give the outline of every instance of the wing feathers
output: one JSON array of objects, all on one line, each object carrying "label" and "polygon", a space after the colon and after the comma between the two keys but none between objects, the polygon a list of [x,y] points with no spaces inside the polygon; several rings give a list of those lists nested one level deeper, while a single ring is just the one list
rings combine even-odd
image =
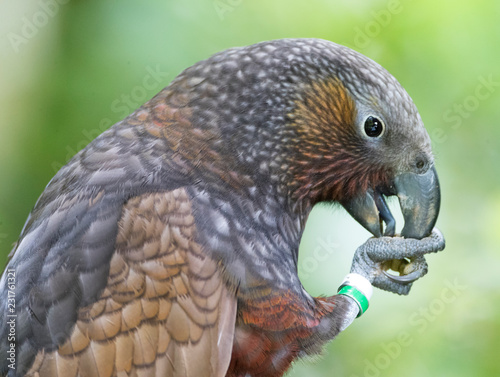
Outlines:
[{"label": "wing feathers", "polygon": [[[190,201],[184,189],[178,189],[172,192],[150,194],[133,198],[123,208],[116,239],[116,249],[111,259],[106,288],[98,300],[91,305],[80,309],[71,336],[57,351],[38,354],[30,372],[29,376],[92,377],[131,376],[185,377],[225,376],[231,356],[236,315],[236,296],[222,281],[220,266],[205,253],[200,245],[196,243],[196,229]],[[84,273],[78,277],[85,290],[93,287],[91,279],[95,272],[87,278]],[[54,312],[54,319],[63,314]],[[57,288],[50,292],[57,295]],[[93,243],[89,237],[88,246]]]}]

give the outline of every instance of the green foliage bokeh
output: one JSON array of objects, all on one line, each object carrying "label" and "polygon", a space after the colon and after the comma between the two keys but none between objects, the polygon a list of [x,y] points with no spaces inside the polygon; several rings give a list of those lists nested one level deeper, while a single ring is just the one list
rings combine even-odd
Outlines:
[{"label": "green foliage bokeh", "polygon": [[[315,37],[331,40],[355,49],[384,65],[403,85],[414,99],[431,136],[442,187],[442,208],[438,225],[448,239],[445,252],[428,257],[429,275],[416,283],[407,298],[376,291],[368,312],[326,348],[323,357],[296,363],[289,376],[500,376],[498,357],[500,346],[500,255],[499,251],[500,209],[500,128],[497,124],[500,84],[500,22],[500,1],[478,0],[474,2],[389,0],[368,2],[315,0],[311,1],[217,0],[168,1],[28,0],[16,2],[0,2],[0,261],[2,266],[39,194],[60,166],[98,134],[154,95],[184,68],[225,48],[285,37]],[[333,294],[349,267],[354,250],[370,235],[344,213],[329,206],[315,208],[302,243],[299,271],[304,285],[312,295]]]}]

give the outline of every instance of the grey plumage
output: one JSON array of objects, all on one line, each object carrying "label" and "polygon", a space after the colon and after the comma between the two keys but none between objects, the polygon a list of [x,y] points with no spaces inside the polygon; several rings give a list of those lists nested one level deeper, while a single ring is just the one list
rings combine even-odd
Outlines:
[{"label": "grey plumage", "polygon": [[[215,302],[232,312],[238,299],[239,306],[272,290],[287,292],[304,307],[304,315],[315,316],[318,301],[303,290],[297,275],[298,247],[307,216],[315,203],[322,200],[340,200],[339,193],[349,187],[351,196],[370,185],[385,185],[397,173],[413,170],[416,156],[422,156],[428,166],[432,165],[430,141],[415,106],[406,92],[390,74],[371,60],[345,47],[316,39],[290,39],[267,42],[224,51],[187,69],[155,97],[93,141],[56,174],[36,204],[13,251],[8,267],[16,271],[17,348],[18,370],[9,370],[4,358],[0,360],[0,374],[22,375],[31,368],[37,354],[55,352],[74,334],[76,322],[111,289],[110,265],[119,252],[116,239],[124,232],[124,209],[137,201],[137,217],[149,215],[167,228],[173,226],[172,237],[187,226],[170,214],[174,207],[193,222],[187,225],[195,227],[170,245],[181,248],[189,256],[201,247],[209,265],[219,266],[210,276],[224,282],[224,294],[232,297]],[[320,334],[300,342],[301,353],[313,352],[343,329],[353,318],[353,303],[344,297],[336,298],[339,312],[327,313]],[[387,137],[382,140],[366,139],[361,130],[364,117],[373,113],[385,121]],[[6,335],[6,294],[5,273],[0,282],[0,355],[9,348]],[[149,201],[156,195],[168,197],[170,201],[159,214]],[[237,320],[234,315],[229,322],[196,323],[200,328],[225,329]],[[147,229],[146,235],[153,240],[161,239],[161,229]],[[140,270],[148,279],[145,250]],[[169,251],[165,249],[155,251],[155,263]],[[320,91],[322,87],[334,88],[338,97]],[[182,212],[178,207],[189,201],[190,211]],[[192,259],[185,263],[195,270],[196,260]],[[143,239],[137,244],[146,249],[149,244]],[[131,253],[134,245],[128,245],[125,253]],[[229,363],[229,357],[213,370]],[[364,169],[355,174],[362,161]],[[316,122],[307,122],[310,114]],[[365,180],[357,183],[357,174]],[[117,342],[114,334],[108,342]],[[185,351],[180,341],[177,349]]]}]

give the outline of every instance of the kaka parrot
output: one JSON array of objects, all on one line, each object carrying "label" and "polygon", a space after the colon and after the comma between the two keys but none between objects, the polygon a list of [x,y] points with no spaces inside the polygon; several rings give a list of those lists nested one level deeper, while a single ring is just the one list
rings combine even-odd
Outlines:
[{"label": "kaka parrot", "polygon": [[[444,249],[444,237],[434,228],[440,204],[439,186],[428,135],[413,101],[395,78],[375,62],[348,48],[327,41],[315,39],[283,39],[223,51],[182,71],[168,86],[132,114],[103,133],[72,158],[50,181],[28,218],[3,275],[0,288],[0,374],[11,376],[67,377],[154,376],[202,377],[207,376],[282,376],[296,358],[317,353],[363,311],[372,285],[398,294],[407,294],[413,281],[428,272],[424,254]],[[350,275],[365,285],[357,290],[361,297],[349,293],[316,298],[307,294],[297,275],[298,246],[309,213],[317,202],[337,202],[374,235],[355,252]],[[384,197],[398,195],[405,223],[401,235],[395,234],[395,223]]]}]

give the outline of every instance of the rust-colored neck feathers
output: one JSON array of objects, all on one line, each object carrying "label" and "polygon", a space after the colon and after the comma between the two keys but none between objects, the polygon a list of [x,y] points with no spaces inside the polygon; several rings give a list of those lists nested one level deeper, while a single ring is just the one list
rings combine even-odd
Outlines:
[{"label": "rust-colored neck feathers", "polygon": [[326,201],[338,200],[354,196],[367,190],[369,186],[376,186],[385,182],[387,178],[387,171],[370,159],[370,154],[365,145],[365,141],[358,130],[356,123],[357,110],[355,104],[348,91],[338,78],[331,78],[321,82],[314,82],[306,87],[296,103],[295,111],[289,117],[298,137],[294,141],[294,150],[291,156],[291,172],[293,177],[289,184],[290,191],[296,200],[307,200],[313,204],[320,201]]},{"label": "rust-colored neck feathers", "polygon": [[188,177],[193,181],[210,181],[214,177],[221,182],[224,182],[237,190],[252,183],[250,178],[246,175],[239,173],[233,157],[227,155],[227,148],[222,141],[221,130],[216,127],[193,121],[194,111],[189,95],[180,90],[175,91],[166,89],[147,103],[132,116],[138,119],[136,123],[144,127],[147,132],[160,139],[165,141],[168,148],[169,165],[179,173]]}]

